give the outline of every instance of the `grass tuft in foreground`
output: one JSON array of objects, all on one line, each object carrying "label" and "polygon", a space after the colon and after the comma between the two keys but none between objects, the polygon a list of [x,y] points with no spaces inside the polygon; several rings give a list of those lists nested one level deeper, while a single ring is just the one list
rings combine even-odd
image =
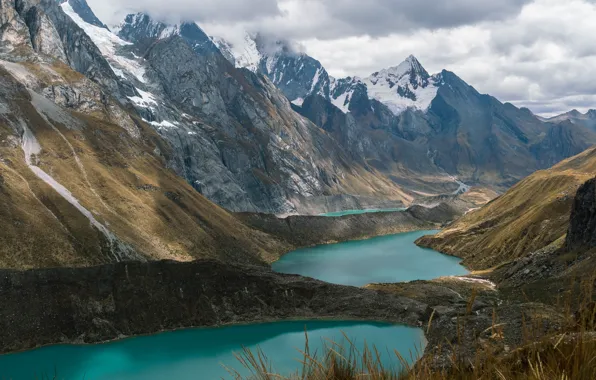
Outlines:
[{"label": "grass tuft in foreground", "polygon": [[[264,380],[353,380],[357,379],[378,380],[475,380],[480,379],[493,380],[596,380],[596,304],[593,296],[594,278],[584,282],[581,296],[573,299],[576,307],[567,309],[567,322],[563,329],[540,337],[531,333],[532,327],[522,333],[528,338],[522,346],[506,354],[496,354],[489,349],[478,349],[474,361],[465,361],[453,355],[449,368],[437,368],[432,366],[433,349],[428,350],[425,356],[414,365],[409,365],[419,357],[412,355],[410,362],[397,352],[393,352],[401,366],[401,369],[385,368],[380,358],[379,351],[374,347],[366,347],[360,352],[346,336],[346,344],[340,345],[334,342],[329,342],[322,353],[311,353],[309,349],[308,334],[302,357],[302,369],[296,373],[288,376],[274,373],[271,363],[260,349],[254,353],[246,348],[237,357],[242,366],[250,371],[249,379]],[[495,320],[493,329],[495,339],[499,339],[502,330]],[[246,378],[233,369],[230,373],[238,380]]]}]

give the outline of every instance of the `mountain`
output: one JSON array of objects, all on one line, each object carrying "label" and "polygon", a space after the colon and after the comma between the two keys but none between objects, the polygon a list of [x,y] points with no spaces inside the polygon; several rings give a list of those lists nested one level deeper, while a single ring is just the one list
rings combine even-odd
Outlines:
[{"label": "mountain", "polygon": [[[576,192],[583,183],[591,179],[596,171],[596,149],[592,148],[582,153],[562,162],[547,170],[538,171],[520,182],[504,194],[480,209],[469,213],[435,236],[422,238],[419,242],[420,245],[464,258],[464,263],[474,269],[488,269],[500,264],[525,257],[549,245],[562,246],[569,228],[569,220]],[[581,246],[581,240],[590,241],[581,234],[576,239]],[[570,238],[577,234],[573,233]],[[578,245],[574,242],[569,244]]]},{"label": "mountain", "polygon": [[72,7],[73,11],[77,13],[81,18],[83,20],[87,23],[102,28],[109,29],[105,24],[100,21],[89,6],[85,0],[59,0],[60,4],[64,3],[68,3]]},{"label": "mountain", "polygon": [[[526,109],[502,103],[492,96],[481,94],[452,72],[444,70],[437,74],[430,75],[413,55],[397,66],[378,71],[365,78],[351,77],[337,79],[330,76],[320,62],[301,52],[287,48],[288,43],[275,42],[276,49],[262,49],[255,38],[260,63],[258,71],[269,77],[294,104],[297,111],[328,132],[348,151],[361,157],[378,171],[388,176],[401,186],[419,194],[446,190],[434,179],[442,173],[469,185],[487,186],[498,191],[504,191],[521,179],[537,170],[546,168],[566,158],[582,152],[596,142],[596,133],[587,123],[573,124],[565,120],[542,121]],[[417,171],[418,176],[400,172],[403,167]],[[422,183],[421,177],[425,177],[426,185]]]},{"label": "mountain", "polygon": [[230,213],[209,201],[167,166],[175,151],[154,129],[117,98],[135,89],[119,78],[88,35],[65,15],[55,0],[38,2],[20,2],[21,7],[2,6],[2,20],[9,20],[2,32],[2,58],[0,62],[0,223],[0,265],[5,268],[20,268],[95,265],[118,261],[167,259],[189,261],[198,258],[210,258],[234,262],[263,263],[270,260],[269,254],[286,246],[273,237],[248,227]]},{"label": "mountain", "polygon": [[[14,8],[16,18],[7,7],[4,50],[6,59],[37,60],[40,54],[58,59],[97,84],[102,91],[98,94],[87,87],[83,93],[59,86],[43,87],[30,82],[26,85],[60,105],[84,113],[108,111],[109,117],[136,136],[140,131],[130,112],[155,131],[171,149],[166,165],[208,199],[229,210],[275,213],[318,213],[340,209],[403,206],[468,189],[473,184],[501,191],[532,171],[582,150],[596,140],[590,131],[540,121],[527,112],[482,95],[448,71],[431,76],[413,56],[394,68],[380,71],[364,79],[330,77],[320,63],[304,54],[296,45],[256,35],[239,48],[206,34],[194,21],[170,25],[143,14],[129,15],[113,32],[101,25],[83,1],[39,1]],[[304,96],[289,103],[287,93]],[[14,44],[32,47],[28,50],[12,48]]]},{"label": "mountain", "polygon": [[174,148],[168,165],[184,178],[199,192],[211,200],[232,211],[256,211],[273,213],[324,212],[330,206],[329,197],[339,197],[343,201],[332,203],[337,207],[393,207],[412,202],[412,197],[391,180],[345,152],[339,144],[324,131],[294,112],[286,98],[267,78],[243,69],[236,69],[221,53],[212,39],[195,23],[168,25],[141,14],[129,15],[117,29],[117,34],[85,22],[67,2],[60,6],[97,44],[119,81],[131,87],[134,93],[126,96],[126,102]]},{"label": "mountain", "polygon": [[574,109],[574,110],[568,112],[560,115],[549,118],[544,118],[543,121],[554,123],[569,122],[574,125],[584,127],[596,132],[596,110],[591,109],[584,114]]}]

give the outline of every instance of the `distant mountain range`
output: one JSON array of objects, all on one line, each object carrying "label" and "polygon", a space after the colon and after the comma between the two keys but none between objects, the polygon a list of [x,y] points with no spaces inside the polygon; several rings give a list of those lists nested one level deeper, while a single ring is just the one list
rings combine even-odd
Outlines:
[{"label": "distant mountain range", "polygon": [[592,109],[589,110],[584,114],[575,109],[563,114],[548,118],[540,118],[542,121],[554,123],[560,123],[569,122],[575,125],[584,127],[593,131],[596,131],[596,110]]},{"label": "distant mountain range", "polygon": [[[585,125],[541,120],[526,109],[520,109],[478,92],[450,71],[430,75],[413,55],[397,66],[378,71],[365,78],[332,78],[318,61],[295,48],[292,43],[248,35],[241,47],[208,35],[194,21],[171,25],[142,14],[129,14],[120,26],[111,29],[99,20],[84,0],[25,0],[20,6],[2,9],[5,22],[1,36],[0,58],[7,62],[3,66],[25,86],[64,108],[93,117],[104,111],[131,136],[139,137],[140,123],[153,129],[165,145],[155,151],[167,166],[208,199],[230,210],[276,213],[317,213],[341,209],[397,207],[467,190],[471,186],[484,186],[501,192],[528,174],[580,152],[596,142],[596,133]],[[50,82],[36,68],[23,75],[22,61],[31,66],[65,64],[95,84],[100,90]]]},{"label": "distant mountain range", "polygon": [[[229,53],[241,53],[233,62],[266,75],[292,102],[298,112],[329,132],[351,153],[356,153],[372,166],[401,185],[420,194],[425,192],[424,187],[412,181],[412,175],[401,175],[398,169],[406,167],[427,178],[437,174],[433,169],[446,173],[468,184],[487,186],[502,191],[536,170],[548,167],[591,146],[595,141],[592,113],[581,115],[573,113],[546,120],[536,116],[527,109],[500,102],[493,97],[479,93],[453,73],[445,70],[431,76],[413,55],[397,66],[378,71],[365,78],[350,77],[337,79],[330,76],[319,61],[292,48],[289,43],[282,41],[264,43],[258,35],[251,40],[248,36],[245,48],[220,46]],[[437,189],[436,184],[429,180],[431,189]]]}]

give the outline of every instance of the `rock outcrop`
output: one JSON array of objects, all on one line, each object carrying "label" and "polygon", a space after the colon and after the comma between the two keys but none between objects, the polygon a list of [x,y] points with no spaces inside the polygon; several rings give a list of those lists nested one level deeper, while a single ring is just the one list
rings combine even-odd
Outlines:
[{"label": "rock outcrop", "polygon": [[596,247],[596,179],[591,179],[582,185],[578,190],[576,194],[571,213],[568,230],[565,242],[565,250],[570,251],[587,250]]},{"label": "rock outcrop", "polygon": [[122,263],[88,268],[70,269],[66,268],[22,271],[0,270],[0,298],[4,301],[0,312],[0,349],[2,353],[34,348],[41,345],[65,343],[94,343],[142,334],[149,334],[173,329],[301,318],[305,319],[332,318],[385,321],[418,326],[429,318],[431,311],[426,305],[407,298],[364,289],[333,285],[297,276],[275,274],[264,268],[224,264],[216,261],[201,261],[185,263],[163,261],[147,263]]},{"label": "rock outcrop", "polygon": [[414,206],[404,211],[370,213],[337,217],[303,216],[290,216],[286,218],[278,218],[272,215],[262,214],[236,214],[238,218],[251,227],[282,239],[297,248],[353,240],[360,240],[372,237],[407,232],[424,229],[428,230],[440,228],[442,224],[450,222],[462,214],[447,204],[442,204],[431,208],[420,206]]}]

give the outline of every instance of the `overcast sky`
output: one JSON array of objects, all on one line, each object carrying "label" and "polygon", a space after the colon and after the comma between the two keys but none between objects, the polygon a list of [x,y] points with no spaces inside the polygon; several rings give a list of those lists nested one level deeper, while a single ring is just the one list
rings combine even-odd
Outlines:
[{"label": "overcast sky", "polygon": [[546,115],[561,113],[576,108],[582,112],[596,106],[596,0],[315,0],[87,0],[101,20],[111,25],[116,24],[129,12],[144,11],[156,17],[176,21],[183,19],[197,21],[208,33],[226,38],[233,42],[241,39],[245,31],[259,31],[298,42],[308,54],[321,61],[331,74],[338,77],[350,75],[366,76],[382,68],[397,65],[410,54],[415,55],[429,72],[434,73],[444,68],[453,71],[481,92],[493,95],[501,100],[528,107],[536,113]]}]

